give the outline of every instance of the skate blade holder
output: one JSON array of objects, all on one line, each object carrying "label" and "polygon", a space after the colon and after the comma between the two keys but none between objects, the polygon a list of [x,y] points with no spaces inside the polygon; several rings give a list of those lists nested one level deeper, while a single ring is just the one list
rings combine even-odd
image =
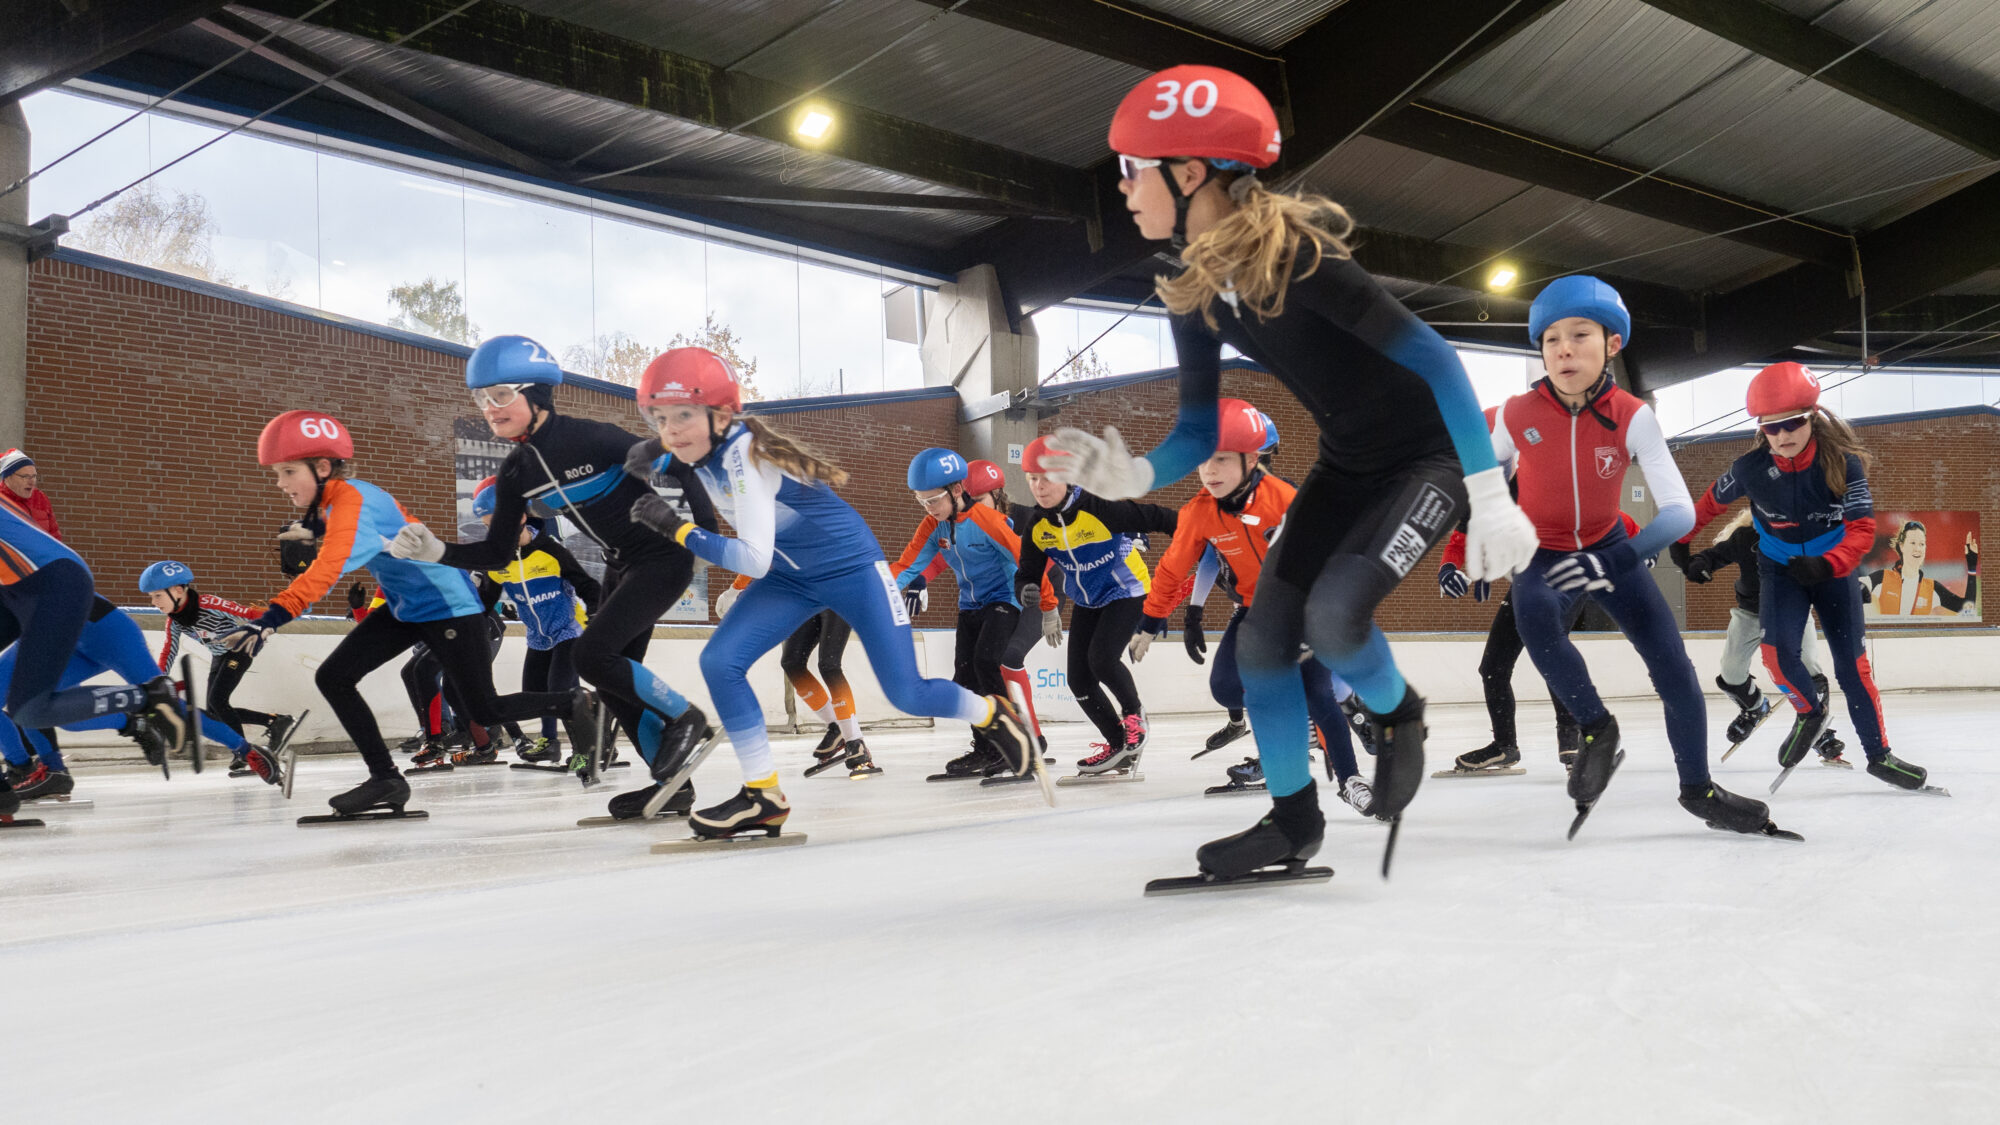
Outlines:
[{"label": "skate blade holder", "polygon": [[1264,795],[1268,793],[1267,783],[1260,782],[1255,784],[1214,786],[1206,789],[1204,795],[1208,797],[1228,797]]},{"label": "skate blade holder", "polygon": [[1062,787],[1083,786],[1114,783],[1141,782],[1145,780],[1144,775],[1135,768],[1125,769],[1120,769],[1097,774],[1080,774],[1063,776],[1056,779],[1055,784]]},{"label": "skate blade holder", "polygon": [[577,827],[585,828],[625,826],[639,826],[684,821],[687,814],[677,813],[663,813],[652,818],[638,817],[621,818],[609,816],[597,816],[582,818],[576,822]]},{"label": "skate blade holder", "polygon": [[1437,771],[1430,774],[1431,779],[1441,779],[1485,776],[1490,777],[1503,777],[1524,775],[1527,771],[1522,767],[1507,767],[1505,768],[1460,770],[1456,769]]},{"label": "skate blade holder", "polygon": [[1308,866],[1302,860],[1275,867],[1266,867],[1232,879],[1220,878],[1205,874],[1187,877],[1157,879],[1147,882],[1143,895],[1149,897],[1226,890],[1233,890],[1292,883],[1314,883],[1330,881],[1334,875],[1333,868],[1322,866]]},{"label": "skate blade holder", "polygon": [[650,848],[652,854],[684,854],[705,852],[732,851],[801,845],[807,842],[808,836],[804,833],[759,833],[717,837],[704,837],[698,836],[652,844]]},{"label": "skate blade holder", "polygon": [[0,831],[16,829],[36,829],[46,827],[46,823],[42,820],[35,818],[24,818],[13,815],[0,816]]},{"label": "skate blade holder", "polygon": [[300,817],[297,821],[299,827],[319,826],[374,821],[413,820],[428,820],[428,811],[399,809],[384,806],[378,806],[353,814],[335,814]]}]

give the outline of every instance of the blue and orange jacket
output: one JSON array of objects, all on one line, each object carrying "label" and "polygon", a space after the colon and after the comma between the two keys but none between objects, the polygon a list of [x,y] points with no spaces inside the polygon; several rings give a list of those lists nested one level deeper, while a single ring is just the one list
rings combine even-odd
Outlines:
[{"label": "blue and orange jacket", "polygon": [[1027,510],[1015,588],[1041,581],[1049,564],[1060,570],[1065,591],[1078,606],[1098,609],[1116,600],[1147,595],[1151,580],[1142,559],[1135,552],[1134,537],[1149,532],[1175,533],[1177,513],[1159,505],[1129,501],[1109,501],[1073,487],[1057,508],[1037,507]]},{"label": "blue and orange jacket", "polygon": [[1697,503],[1694,528],[1680,542],[1689,543],[1697,532],[1739,498],[1749,497],[1760,554],[1781,568],[1798,556],[1824,556],[1837,578],[1851,574],[1874,545],[1875,524],[1871,490],[1860,457],[1847,454],[1845,494],[1834,495],[1817,460],[1818,447],[1816,438],[1796,458],[1782,458],[1763,446],[1741,456],[1706,490]]},{"label": "blue and orange jacket", "polygon": [[[1019,605],[1014,581],[1019,565],[1020,539],[1001,512],[982,504],[973,504],[946,525],[926,514],[895,564],[898,587],[906,587],[920,574],[928,578],[931,566],[940,559],[950,566],[957,577],[959,609],[967,611],[994,604]],[[1055,592],[1044,576],[1041,585],[1040,607],[1045,610],[1056,608]]]},{"label": "blue and orange jacket", "polygon": [[371,572],[392,616],[403,622],[426,622],[484,613],[484,607],[469,575],[450,566],[396,558],[385,549],[400,529],[411,521],[398,502],[383,489],[363,481],[335,479],[324,484],[320,509],[303,521],[322,543],[314,563],[270,602],[289,619],[301,616],[346,574],[364,567]]},{"label": "blue and orange jacket", "polygon": [[12,501],[11,494],[0,488],[0,502],[0,585],[12,585],[24,579],[43,566],[59,561],[72,561],[85,566],[80,557],[36,524],[28,513]]}]

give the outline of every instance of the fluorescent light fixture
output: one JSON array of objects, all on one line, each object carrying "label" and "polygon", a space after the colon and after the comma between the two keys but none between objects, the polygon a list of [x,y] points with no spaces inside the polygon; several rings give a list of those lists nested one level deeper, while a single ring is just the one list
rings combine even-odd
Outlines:
[{"label": "fluorescent light fixture", "polygon": [[824,139],[834,124],[834,119],[831,114],[816,108],[808,108],[796,121],[794,129],[799,136],[808,140],[817,141]]},{"label": "fluorescent light fixture", "polygon": [[1518,275],[1515,268],[1507,265],[1501,265],[1496,267],[1489,277],[1487,283],[1489,288],[1497,291],[1506,289],[1512,286]]}]

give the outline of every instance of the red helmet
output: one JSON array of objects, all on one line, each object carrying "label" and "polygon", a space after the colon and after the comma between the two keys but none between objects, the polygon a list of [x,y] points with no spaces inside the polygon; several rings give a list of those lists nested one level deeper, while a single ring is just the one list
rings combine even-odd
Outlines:
[{"label": "red helmet", "polygon": [[278,415],[265,426],[258,440],[258,457],[260,465],[269,466],[284,462],[305,461],[321,458],[342,460],[354,457],[350,431],[329,415],[319,411],[293,410]]},{"label": "red helmet", "polygon": [[1281,153],[1281,138],[1275,113],[1267,99],[1251,82],[1232,72],[1212,66],[1181,65],[1153,74],[1134,87],[1119,105],[1109,131],[1109,147],[1117,153],[1144,158],[1190,157],[1234,161],[1258,170],[1272,165]]},{"label": "red helmet", "polygon": [[1818,403],[1820,387],[1817,377],[1805,366],[1796,362],[1787,361],[1765,367],[1750,382],[1746,397],[1746,409],[1753,418],[1796,415],[1812,411]]},{"label": "red helmet", "polygon": [[1024,472],[1035,473],[1043,473],[1047,471],[1043,466],[1043,457],[1050,452],[1047,436],[1035,438],[1023,451],[1021,464]]},{"label": "red helmet", "polygon": [[741,410],[741,397],[737,374],[729,362],[706,348],[683,347],[669,350],[654,358],[643,372],[636,391],[636,401],[643,416],[651,406],[688,404]]},{"label": "red helmet", "polygon": [[490,475],[479,482],[473,491],[475,495],[484,490],[497,484],[497,475]]},{"label": "red helmet", "polygon": [[1262,415],[1251,403],[1231,397],[1218,400],[1220,415],[1220,429],[1216,451],[1221,452],[1235,452],[1254,456],[1261,452],[1267,438],[1267,429]]},{"label": "red helmet", "polygon": [[968,495],[975,498],[991,493],[1003,487],[1005,482],[1004,473],[996,463],[984,460],[975,460],[968,463],[967,474],[962,483]]}]

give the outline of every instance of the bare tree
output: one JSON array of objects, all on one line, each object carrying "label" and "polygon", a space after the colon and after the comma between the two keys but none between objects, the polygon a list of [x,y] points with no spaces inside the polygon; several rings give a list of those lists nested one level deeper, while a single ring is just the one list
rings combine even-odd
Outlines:
[{"label": "bare tree", "polygon": [[123,193],[83,225],[69,240],[72,247],[232,287],[236,281],[216,264],[212,242],[219,229],[210,212],[208,201],[200,193],[175,191],[170,199],[151,180]]},{"label": "bare tree", "polygon": [[743,343],[727,325],[719,324],[712,310],[706,317],[702,329],[694,333],[677,333],[668,343],[668,349],[690,346],[704,347],[729,361],[736,369],[743,399],[747,401],[762,398],[754,383],[758,362],[741,354],[740,348]]},{"label": "bare tree", "polygon": [[1094,347],[1081,352],[1071,347],[1065,354],[1065,364],[1051,378],[1051,382],[1067,382],[1107,377],[1115,373]]},{"label": "bare tree", "polygon": [[422,282],[399,285],[388,291],[388,299],[395,310],[389,326],[469,345],[478,343],[481,337],[479,327],[468,319],[458,281],[440,282],[435,277],[426,277]]},{"label": "bare tree", "polygon": [[659,351],[619,330],[609,336],[600,336],[590,345],[570,345],[562,354],[563,365],[567,369],[623,385],[636,386],[646,366]]}]

